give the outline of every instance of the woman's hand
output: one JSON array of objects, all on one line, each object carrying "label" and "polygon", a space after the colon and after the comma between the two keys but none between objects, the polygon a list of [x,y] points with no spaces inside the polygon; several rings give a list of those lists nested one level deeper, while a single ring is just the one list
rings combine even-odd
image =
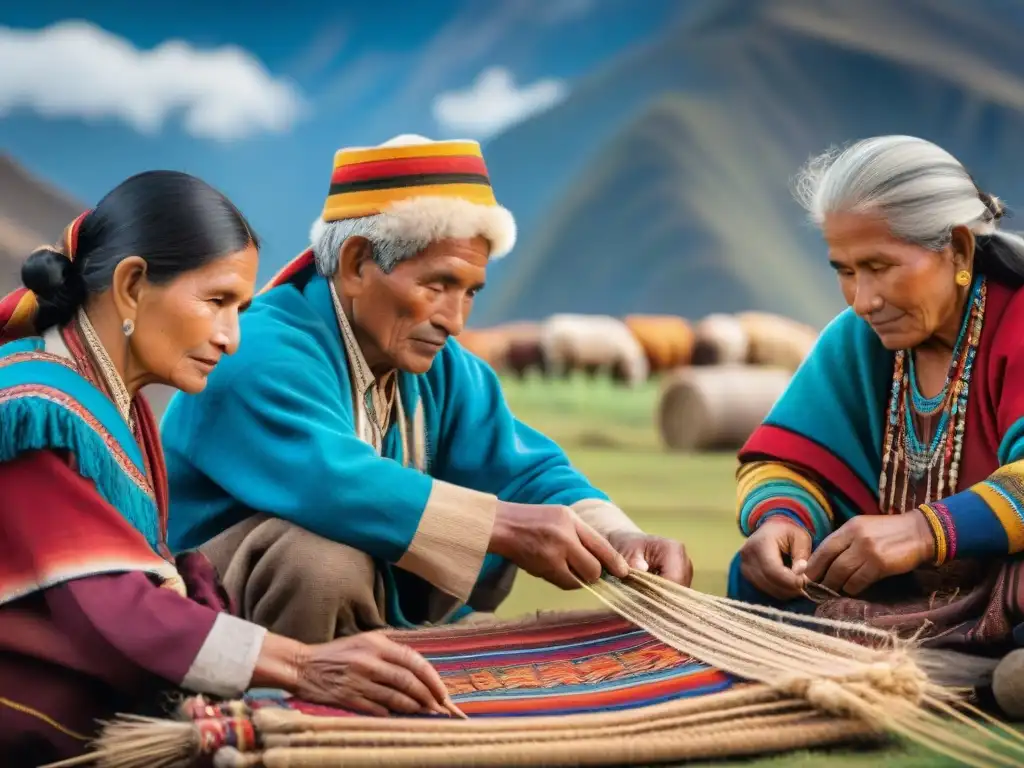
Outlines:
[{"label": "woman's hand", "polygon": [[380,632],[367,632],[317,645],[308,646],[278,635],[267,635],[258,660],[252,683],[254,687],[281,687],[302,700],[373,715],[432,713],[449,715],[454,708],[443,682],[435,669],[416,651],[390,639]]},{"label": "woman's hand", "polygon": [[855,596],[882,579],[912,571],[935,559],[935,541],[930,527],[922,512],[915,510],[904,514],[886,515],[862,515],[849,520],[824,540],[808,561],[805,574],[809,580],[822,584],[833,591]]},{"label": "woman's hand", "polygon": [[747,539],[740,551],[741,573],[757,589],[779,600],[789,600],[801,596],[806,579],[796,571],[786,566],[782,556],[789,555],[794,568],[803,566],[811,555],[812,547],[812,537],[804,528],[785,517],[779,516],[767,520]]},{"label": "woman's hand", "polygon": [[379,632],[367,632],[311,647],[309,655],[301,666],[296,695],[305,700],[386,717],[391,712],[409,714],[433,712],[447,715],[446,703],[450,700],[445,685],[436,670],[416,651],[392,640]]}]

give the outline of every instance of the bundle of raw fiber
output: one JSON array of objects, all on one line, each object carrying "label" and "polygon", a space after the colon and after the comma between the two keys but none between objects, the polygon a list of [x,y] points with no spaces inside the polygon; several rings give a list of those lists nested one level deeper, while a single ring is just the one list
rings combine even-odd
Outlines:
[{"label": "bundle of raw fiber", "polygon": [[743,312],[735,316],[746,333],[749,345],[747,359],[749,364],[784,368],[792,372],[796,370],[806,357],[817,340],[818,334],[812,327],[782,316],[763,312]]},{"label": "bundle of raw fiber", "polygon": [[745,329],[735,316],[721,313],[715,313],[707,316],[694,326],[694,344],[692,358],[692,364],[697,366],[739,364],[747,360],[749,348],[749,340]]},{"label": "bundle of raw fiber", "polygon": [[737,450],[761,423],[790,381],[791,375],[787,370],[738,365],[684,368],[673,372],[663,381],[658,406],[657,422],[664,445],[671,450],[683,451]]},{"label": "bundle of raw fiber", "polygon": [[554,375],[567,375],[575,371],[583,371],[590,375],[605,371],[619,382],[634,386],[646,380],[649,373],[646,356],[640,344],[622,321],[610,316],[594,315],[557,314],[550,317],[541,327],[540,344],[548,372]]},{"label": "bundle of raw fiber", "polygon": [[[939,652],[918,650],[913,640],[902,640],[891,632],[866,625],[785,613],[774,609],[707,595],[643,572],[633,571],[625,583],[609,579],[584,587],[618,613],[675,649],[685,647],[692,656],[743,679],[761,683],[782,694],[807,702],[820,711],[852,718],[881,730],[896,733],[968,765],[1019,765],[1024,758],[1024,735],[990,718],[966,702],[968,692],[942,685],[935,679],[949,659]],[[949,717],[974,730],[969,736],[950,728]],[[963,713],[970,711],[1001,732],[990,731]]]},{"label": "bundle of raw fiber", "polygon": [[692,357],[694,342],[694,333],[689,323],[681,317],[669,315],[639,315],[635,314],[625,317],[625,324],[634,335],[646,354],[651,373],[662,372],[688,365]]},{"label": "bundle of raw fiber", "polygon": [[1017,765],[1024,756],[1024,739],[1007,729],[1005,736],[979,728],[966,739],[935,712],[966,720],[957,710],[961,693],[936,684],[916,661],[914,647],[888,634],[854,625],[810,619],[829,631],[841,630],[859,635],[860,644],[790,623],[808,619],[740,605],[669,584],[654,576],[636,572],[624,581],[610,579],[589,588],[616,613],[543,615],[524,621],[399,632],[392,636],[418,649],[436,666],[468,720],[433,717],[375,719],[255,692],[243,701],[217,704],[198,697],[184,701],[177,721],[126,717],[107,725],[94,754],[59,766],[94,762],[104,768],[167,768],[192,765],[213,755],[218,767],[309,768],[328,765],[451,766],[614,765],[743,756],[842,743],[880,740],[886,733],[899,733],[974,766]]}]

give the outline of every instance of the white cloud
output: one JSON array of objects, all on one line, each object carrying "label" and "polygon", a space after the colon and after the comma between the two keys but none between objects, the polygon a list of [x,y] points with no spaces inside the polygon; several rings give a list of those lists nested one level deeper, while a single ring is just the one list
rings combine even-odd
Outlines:
[{"label": "white cloud", "polygon": [[481,72],[471,86],[463,90],[439,94],[433,101],[433,115],[442,128],[450,132],[462,132],[479,139],[488,138],[529,117],[550,108],[565,98],[567,91],[566,83],[553,79],[543,79],[519,88],[506,68],[492,67]]},{"label": "white cloud", "polygon": [[46,117],[76,117],[84,119],[120,119],[144,134],[155,134],[172,115],[180,114],[184,130],[194,137],[231,141],[262,132],[288,131],[305,110],[302,98],[291,82],[274,78],[252,54],[234,45],[204,51],[172,39],[150,50],[139,50],[128,41],[86,22],[64,21],[38,31],[17,30],[0,26],[0,115],[24,108]]}]

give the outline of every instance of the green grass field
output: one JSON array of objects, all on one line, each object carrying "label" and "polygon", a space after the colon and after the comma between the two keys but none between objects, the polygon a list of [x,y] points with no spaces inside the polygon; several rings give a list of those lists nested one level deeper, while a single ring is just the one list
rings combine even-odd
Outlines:
[{"label": "green grass field", "polygon": [[[734,483],[735,457],[727,454],[685,456],[664,451],[654,427],[657,387],[651,384],[638,391],[626,391],[601,380],[560,382],[531,381],[505,381],[505,392],[515,413],[525,422],[550,436],[566,449],[574,463],[647,531],[693,543],[689,551],[695,567],[695,588],[723,595],[728,561],[742,541],[735,524]],[[575,608],[592,606],[592,598],[578,591],[565,592],[523,575],[500,613],[508,617],[540,608]]]},{"label": "green grass field", "polygon": [[[505,380],[505,393],[516,416],[561,443],[573,462],[599,487],[603,489],[647,531],[684,541],[695,567],[694,587],[709,593],[724,594],[728,563],[742,541],[735,522],[734,455],[689,455],[669,453],[662,448],[654,423],[658,391],[654,384],[629,392],[602,380],[575,380],[556,382],[529,379],[525,381]],[[800,752],[752,762],[717,764],[780,768],[824,765],[846,768],[883,764],[888,768],[917,768],[959,765],[914,746],[894,746],[882,751]],[[501,609],[500,616],[513,617],[540,609],[601,608],[585,591],[565,592],[520,573],[512,594]]]}]

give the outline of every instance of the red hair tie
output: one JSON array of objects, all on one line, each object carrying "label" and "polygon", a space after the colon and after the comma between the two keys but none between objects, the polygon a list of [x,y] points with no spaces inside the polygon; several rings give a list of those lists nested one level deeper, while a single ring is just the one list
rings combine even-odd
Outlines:
[{"label": "red hair tie", "polygon": [[[38,301],[36,295],[25,287],[13,291],[0,300],[0,344],[12,341],[36,334],[35,319],[38,312]],[[86,211],[77,217],[65,228],[62,240],[62,247],[59,252],[73,262],[77,253],[79,231],[83,220],[92,211]]]},{"label": "red hair tie", "polygon": [[63,240],[64,246],[63,254],[71,261],[74,262],[77,250],[79,231],[84,218],[92,211],[86,211],[77,217],[65,228]]}]

